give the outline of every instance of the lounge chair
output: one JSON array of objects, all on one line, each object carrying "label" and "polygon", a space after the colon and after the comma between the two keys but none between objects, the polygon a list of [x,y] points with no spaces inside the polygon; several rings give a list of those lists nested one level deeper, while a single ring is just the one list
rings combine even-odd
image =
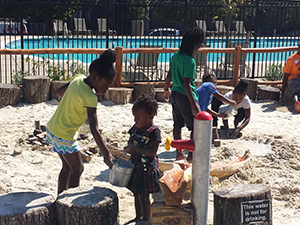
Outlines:
[{"label": "lounge chair", "polygon": [[[219,59],[221,59],[220,67],[217,70],[221,71],[225,68],[225,64],[226,63],[227,70],[231,71],[231,73],[233,73],[235,57],[235,54],[233,53],[227,53],[227,57],[226,62],[225,61],[225,58],[220,58],[219,56]],[[244,52],[242,55],[241,53],[240,66],[240,76],[243,77],[244,77],[245,71],[247,76],[250,76],[251,70],[251,68],[247,65],[246,64],[246,56],[247,56]],[[241,46],[242,48],[246,48],[248,47],[248,43],[242,42],[229,42],[229,48],[234,48],[237,46]],[[218,73],[217,71],[216,73]]]},{"label": "lounge chair", "polygon": [[115,35],[118,33],[114,30],[112,30],[108,29],[107,31],[107,19],[105,18],[97,18],[98,27],[97,34],[106,34],[108,30],[108,34],[111,35]]},{"label": "lounge chair", "polygon": [[237,34],[241,35],[246,34],[247,34],[247,30],[246,32],[245,27],[243,21],[235,21],[236,33]]},{"label": "lounge chair", "polygon": [[67,23],[61,20],[54,20],[54,27],[55,25],[54,32],[56,29],[56,34],[61,34],[68,35],[69,33],[67,25]]},{"label": "lounge chair", "polygon": [[[147,77],[151,80],[154,80],[154,74],[156,73],[156,78],[155,80],[161,80],[161,76],[158,73],[158,71],[162,71],[162,70],[158,65],[158,60],[160,53],[138,53],[138,56],[136,60],[135,60],[132,59],[128,60],[130,64],[130,73],[132,68],[134,71],[133,70],[134,73],[139,72],[141,72]],[[161,46],[145,46],[141,45],[140,48],[161,48]]]},{"label": "lounge chair", "polygon": [[215,23],[217,34],[222,34],[226,33],[226,30],[224,25],[224,21],[215,21]]},{"label": "lounge chair", "polygon": [[85,18],[74,18],[75,30],[74,32],[77,34],[88,34],[86,35],[92,34],[92,30],[87,30],[86,27]]},{"label": "lounge chair", "polygon": [[196,20],[196,25],[201,28],[204,32],[208,32],[207,31],[206,21],[204,20]]}]

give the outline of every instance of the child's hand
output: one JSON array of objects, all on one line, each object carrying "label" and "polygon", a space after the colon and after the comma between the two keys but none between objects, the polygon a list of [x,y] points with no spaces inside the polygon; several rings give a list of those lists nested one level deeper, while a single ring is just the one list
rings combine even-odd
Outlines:
[{"label": "child's hand", "polygon": [[236,139],[239,133],[237,129],[233,130],[229,131],[228,129],[228,135],[227,136],[232,139]]},{"label": "child's hand", "polygon": [[163,96],[166,102],[169,102],[171,93],[167,90],[165,90]]},{"label": "child's hand", "polygon": [[217,117],[226,118],[228,117],[228,115],[223,113],[219,113],[218,112]]},{"label": "child's hand", "polygon": [[237,105],[237,104],[234,100],[230,100],[230,105],[233,106]]},{"label": "child's hand", "polygon": [[104,161],[107,166],[111,169],[112,167],[113,162],[114,158],[111,154],[110,152],[108,155],[104,156]]},{"label": "child's hand", "polygon": [[126,152],[130,154],[133,154],[134,153],[134,149],[132,148],[135,146],[129,145],[124,147],[124,152]]}]

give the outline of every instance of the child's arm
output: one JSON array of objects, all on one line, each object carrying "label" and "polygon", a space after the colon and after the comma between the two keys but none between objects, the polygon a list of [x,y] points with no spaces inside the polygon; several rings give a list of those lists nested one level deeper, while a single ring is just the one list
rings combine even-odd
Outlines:
[{"label": "child's arm", "polygon": [[191,78],[186,78],[185,76],[184,81],[184,87],[191,105],[191,109],[194,116],[195,115],[200,111],[200,108],[197,101],[196,101],[192,92],[192,90],[190,84]]},{"label": "child's arm", "polygon": [[164,98],[168,103],[170,94],[169,90],[169,87],[172,80],[172,77],[171,70],[169,70],[167,76],[166,81],[165,79],[164,90]]},{"label": "child's arm", "polygon": [[149,144],[147,148],[141,148],[136,146],[130,145],[124,147],[124,151],[131,154],[135,152],[137,152],[145,155],[150,157],[154,157],[156,154],[159,146],[159,142],[158,140],[154,140],[154,141],[149,142]]},{"label": "child's arm", "polygon": [[218,113],[208,108],[205,110],[212,115],[216,117],[226,118],[228,115],[224,114]]},{"label": "child's arm", "polygon": [[218,92],[214,93],[213,96],[217,98],[219,100],[223,102],[229,103],[231,105],[236,105],[236,102],[233,100],[231,100],[226,97]]},{"label": "child's arm", "polygon": [[71,82],[69,82],[65,84],[59,88],[56,92],[57,95],[61,98],[62,98],[70,83]]},{"label": "child's arm", "polygon": [[230,134],[230,138],[236,138],[241,130],[245,128],[249,123],[250,121],[251,109],[249,108],[250,109],[245,109],[245,118],[242,124],[238,127],[236,127],[236,128],[232,134]]},{"label": "child's arm", "polygon": [[113,157],[108,149],[105,144],[99,131],[98,126],[97,114],[96,111],[98,109],[89,107],[88,106],[87,111],[90,127],[90,129],[95,141],[103,154],[104,158],[104,161],[108,166],[110,169],[112,166]]}]

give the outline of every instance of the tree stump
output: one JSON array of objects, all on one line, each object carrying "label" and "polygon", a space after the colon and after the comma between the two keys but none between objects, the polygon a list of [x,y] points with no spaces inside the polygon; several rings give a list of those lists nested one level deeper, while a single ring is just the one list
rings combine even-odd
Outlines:
[{"label": "tree stump", "polygon": [[49,99],[49,95],[50,79],[49,77],[41,76],[28,76],[23,78],[22,89],[23,98],[23,102],[34,103],[38,103],[42,102],[50,100]]},{"label": "tree stump", "polygon": [[113,102],[119,104],[126,104],[130,102],[132,98],[132,92],[133,90],[129,88],[117,87],[111,87],[113,88],[109,88],[103,96],[103,99],[112,101]]},{"label": "tree stump", "polygon": [[279,101],[279,99],[280,89],[275,87],[270,86],[266,86],[260,85],[258,87],[257,96],[257,100],[274,100]]},{"label": "tree stump", "polygon": [[138,82],[134,83],[134,90],[133,101],[135,101],[141,94],[145,94],[150,95],[154,97],[155,97],[155,95],[154,84],[147,83],[141,82]]},{"label": "tree stump", "polygon": [[165,102],[164,95],[163,97],[164,93],[164,89],[162,88],[155,88],[155,98],[156,100],[161,102]]},{"label": "tree stump", "polygon": [[15,105],[21,102],[21,90],[17,85],[7,84],[0,84],[0,107],[3,107],[9,105]]},{"label": "tree stump", "polygon": [[58,93],[56,93],[59,88],[67,83],[70,83],[67,81],[52,81],[50,85],[49,100],[50,98],[50,100],[54,98],[55,99],[59,101],[62,99],[56,94]]},{"label": "tree stump", "polygon": [[247,82],[248,82],[249,86],[248,84],[247,93],[248,97],[252,100],[256,100],[257,92],[258,81],[254,79],[246,78],[241,78],[241,80],[243,80]]},{"label": "tree stump", "polygon": [[230,86],[220,85],[218,85],[216,86],[219,93],[223,95],[224,95],[228,92],[233,90],[234,88]]},{"label": "tree stump", "polygon": [[101,187],[86,187],[80,187],[68,189],[59,195],[55,203],[56,207],[58,222],[59,225],[115,225],[119,224],[118,217],[118,199],[117,194],[113,191],[109,189]]},{"label": "tree stump", "polygon": [[[238,225],[242,224],[241,219],[242,221],[242,212],[246,212],[245,213],[243,220],[248,220],[250,223],[242,223],[245,224],[249,224],[255,220],[253,219],[262,219],[263,222],[258,224],[267,225],[271,225],[272,223],[271,191],[268,186],[257,184],[240,184],[232,187],[226,187],[219,190],[214,194],[214,225]],[[266,207],[263,207],[264,204],[260,204],[259,202],[254,200],[262,200],[269,201],[269,219],[265,218],[265,221],[263,218],[263,213],[266,213]],[[245,202],[249,202],[246,209],[244,206]],[[259,204],[255,204],[256,201]],[[244,210],[248,209],[248,211]]]},{"label": "tree stump", "polygon": [[166,225],[170,224],[191,225],[193,222],[193,208],[191,204],[183,204],[179,206],[167,206],[162,202],[153,202],[151,206],[151,224],[154,225]]},{"label": "tree stump", "polygon": [[6,194],[0,196],[0,224],[3,225],[19,224],[30,225],[50,225],[57,224],[55,212],[55,207],[53,203],[56,200],[50,195],[45,193],[31,192],[16,192],[12,193]]}]

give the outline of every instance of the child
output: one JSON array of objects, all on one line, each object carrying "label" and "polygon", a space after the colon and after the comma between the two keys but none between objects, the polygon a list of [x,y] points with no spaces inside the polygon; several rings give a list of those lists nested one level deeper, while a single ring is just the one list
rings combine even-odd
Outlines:
[{"label": "child", "polygon": [[94,89],[97,95],[105,93],[109,86],[114,80],[116,73],[114,66],[114,62],[116,61],[116,52],[112,50],[107,50],[97,59],[96,59],[90,64],[88,77],[81,75],[75,78],[72,82],[65,85],[60,88],[56,93],[62,98],[54,114],[47,124],[47,135],[46,139],[47,143],[52,144],[54,152],[57,152],[62,162],[62,168],[59,175],[58,182],[58,196],[62,191],[79,186],[80,178],[84,168],[82,163],[78,145],[76,141],[77,137],[77,132],[80,127],[86,120],[88,118],[91,132],[104,157],[104,162],[111,168],[113,158],[106,146],[99,132],[97,117],[97,109],[98,99],[93,90]]},{"label": "child", "polygon": [[[196,65],[195,61],[193,57],[198,51],[200,47],[204,43],[205,39],[204,33],[202,29],[198,27],[192,27],[184,34],[180,48],[172,57],[170,64],[170,69],[167,76],[165,83],[164,90],[164,98],[167,99],[170,95],[169,91],[169,87],[171,80],[173,85],[171,95],[171,99],[173,111],[173,139],[181,139],[181,128],[186,125],[191,132],[190,138],[194,137],[193,136],[193,131],[194,117],[200,110],[198,103],[198,96],[196,92],[196,88],[194,82],[196,72],[195,71]],[[185,155],[177,150],[176,160],[185,159]],[[187,158],[188,162],[192,162],[192,154],[190,151]]]},{"label": "child", "polygon": [[216,117],[220,117],[224,118],[228,115],[218,113],[208,108],[208,107],[211,103],[213,96],[217,98],[219,100],[228,103],[232,105],[236,105],[236,102],[233,100],[231,100],[220,94],[216,88],[217,79],[215,75],[216,74],[207,74],[203,76],[202,81],[202,85],[196,89],[196,91],[198,95],[198,100],[201,111],[206,111]]},{"label": "child", "polygon": [[[229,99],[233,100],[237,103],[236,108],[238,109],[238,113],[235,115],[234,124],[235,128],[233,131],[229,131],[228,120],[223,120],[224,128],[227,132],[228,137],[232,138],[236,138],[240,136],[241,135],[240,131],[246,127],[250,121],[251,107],[251,102],[248,96],[247,97],[247,92],[248,82],[241,80],[236,86],[233,91],[231,91],[225,94],[225,96]],[[212,103],[212,109],[217,112],[222,102],[216,98],[213,98]],[[213,117],[213,126],[217,126],[217,117]],[[241,121],[243,123],[239,126],[238,126]]]},{"label": "child", "polygon": [[132,111],[134,118],[135,124],[129,131],[130,137],[128,142],[128,146],[124,147],[124,151],[131,154],[132,161],[135,166],[133,173],[127,187],[129,189],[133,192],[134,196],[136,215],[135,219],[132,220],[125,224],[141,221],[149,221],[150,217],[150,203],[149,194],[161,191],[158,182],[160,177],[160,173],[158,165],[158,158],[156,155],[159,145],[161,141],[161,137],[159,128],[153,125],[153,119],[157,112],[158,106],[157,101],[152,97],[143,95],[138,97],[133,106]]}]

